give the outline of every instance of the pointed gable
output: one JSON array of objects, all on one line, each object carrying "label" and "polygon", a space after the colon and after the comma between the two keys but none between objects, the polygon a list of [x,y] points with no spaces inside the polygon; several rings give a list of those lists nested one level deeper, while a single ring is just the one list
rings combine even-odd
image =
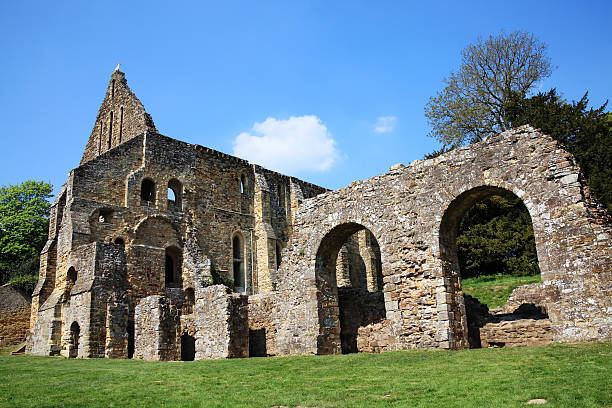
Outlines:
[{"label": "pointed gable", "polygon": [[81,160],[81,164],[86,162],[130,139],[145,132],[157,133],[153,120],[137,97],[128,86],[124,73],[116,69],[112,74],[105,96],[100,108],[92,131]]}]

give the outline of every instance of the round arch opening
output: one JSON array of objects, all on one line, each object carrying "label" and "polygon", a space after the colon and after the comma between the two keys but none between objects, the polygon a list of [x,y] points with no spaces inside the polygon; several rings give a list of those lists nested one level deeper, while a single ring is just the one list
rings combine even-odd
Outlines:
[{"label": "round arch opening", "polygon": [[[449,294],[447,298],[451,331],[450,348],[477,348],[487,345],[486,335],[481,335],[481,328],[490,323],[509,320],[516,320],[526,317],[537,319],[548,318],[542,304],[524,304],[513,308],[511,304],[504,305],[504,290],[509,294],[515,286],[541,282],[537,258],[536,243],[531,216],[523,201],[510,190],[494,186],[481,186],[469,190],[456,197],[447,208],[442,219],[439,232],[440,258],[442,262],[442,274]],[[505,346],[504,341],[494,346]]]},{"label": "round arch opening", "polygon": [[354,353],[359,351],[358,329],[386,319],[386,313],[383,292],[382,265],[380,248],[377,240],[373,233],[361,224],[353,223],[346,223],[335,227],[325,235],[317,251],[315,267],[319,304],[319,325],[318,354]]}]

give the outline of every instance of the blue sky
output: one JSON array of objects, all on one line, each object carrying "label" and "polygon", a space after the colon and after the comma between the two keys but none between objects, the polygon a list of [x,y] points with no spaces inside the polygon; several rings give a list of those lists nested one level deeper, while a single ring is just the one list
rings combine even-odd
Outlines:
[{"label": "blue sky", "polygon": [[257,156],[263,166],[281,167],[293,175],[332,189],[386,172],[391,164],[410,162],[439,147],[428,135],[429,127],[422,111],[428,99],[443,87],[442,79],[460,66],[460,51],[481,36],[519,29],[533,33],[549,47],[547,52],[558,69],[540,85],[545,91],[554,86],[568,99],[578,99],[588,90],[592,105],[601,105],[612,93],[612,23],[612,1],[575,2],[571,1],[456,2],[360,1],[258,2],[54,1],[4,1],[0,6],[0,136],[2,143],[0,185],[15,184],[31,179],[50,181],[57,192],[70,170],[77,166],[113,69],[119,61],[130,85],[152,116],[160,133],[183,141],[204,145],[227,153],[268,151],[267,146],[281,146],[274,157]]}]

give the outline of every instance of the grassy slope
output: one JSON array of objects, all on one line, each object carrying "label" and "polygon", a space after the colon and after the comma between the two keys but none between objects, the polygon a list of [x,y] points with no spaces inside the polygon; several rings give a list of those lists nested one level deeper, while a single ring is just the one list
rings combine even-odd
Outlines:
[{"label": "grassy slope", "polygon": [[68,360],[56,357],[0,356],[0,406],[38,407],[59,406],[67,407],[106,406],[256,407],[289,406],[350,407],[517,407],[534,398],[548,399],[547,407],[593,407],[612,406],[612,343],[589,344],[505,349],[484,349],[457,351],[423,350],[384,353],[379,355],[358,354],[341,356],[316,356],[163,363],[146,362],[133,360]]},{"label": "grassy slope", "polygon": [[533,283],[541,282],[541,275],[531,276],[516,277],[504,275],[492,275],[465,279],[461,280],[464,293],[476,298],[482,303],[486,304],[491,309],[503,306],[508,299],[511,293],[516,287]]}]

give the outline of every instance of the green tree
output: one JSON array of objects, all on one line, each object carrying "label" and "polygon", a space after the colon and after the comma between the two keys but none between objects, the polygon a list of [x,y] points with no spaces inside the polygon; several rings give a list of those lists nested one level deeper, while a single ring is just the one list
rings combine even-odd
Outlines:
[{"label": "green tree", "polygon": [[6,283],[10,279],[18,275],[24,275],[36,273],[38,264],[33,259],[37,258],[47,239],[50,204],[48,200],[51,198],[52,186],[48,183],[33,181],[27,181],[19,185],[12,185],[0,187],[0,284]]},{"label": "green tree", "polygon": [[443,147],[456,146],[481,140],[485,136],[511,128],[504,114],[504,108],[510,96],[516,94],[527,96],[537,82],[550,75],[553,69],[550,60],[546,55],[546,46],[529,33],[516,31],[508,34],[503,32],[496,36],[490,36],[485,40],[479,38],[477,42],[466,47],[462,52],[462,64],[457,72],[452,72],[449,78],[444,80],[446,87],[429,100],[425,108],[425,115],[433,128],[429,135],[442,143]]},{"label": "green tree", "polygon": [[457,239],[457,249],[462,278],[488,275],[503,274],[517,276],[535,275],[540,273],[537,261],[536,250],[531,218],[523,202],[516,196],[510,194],[506,196],[493,196],[474,205],[465,215],[460,224]]},{"label": "green tree", "polygon": [[516,127],[526,124],[530,124],[561,143],[575,157],[596,197],[612,214],[612,114],[604,112],[607,102],[598,108],[588,108],[588,92],[577,102],[568,103],[558,95],[555,88],[548,92],[535,95],[529,98],[524,98],[518,93],[513,95],[505,105],[505,117],[512,127]]}]

